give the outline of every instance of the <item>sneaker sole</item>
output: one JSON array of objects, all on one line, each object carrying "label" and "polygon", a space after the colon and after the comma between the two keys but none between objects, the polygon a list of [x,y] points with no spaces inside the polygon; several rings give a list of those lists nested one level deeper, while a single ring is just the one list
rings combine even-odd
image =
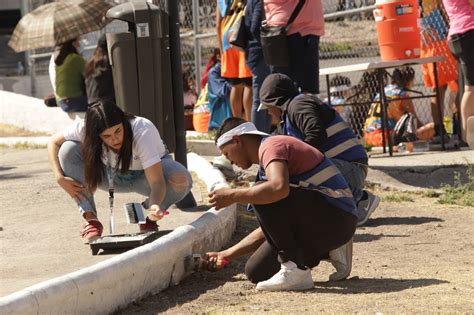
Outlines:
[{"label": "sneaker sole", "polygon": [[337,276],[337,272],[330,275],[329,277],[329,281],[331,282],[340,281],[344,280],[348,278],[351,272],[352,268],[352,264],[353,246],[353,238],[351,238],[350,243],[349,249],[347,251],[346,256],[348,257],[347,262],[347,264],[349,267],[346,272],[341,276]]},{"label": "sneaker sole", "polygon": [[372,205],[369,209],[366,216],[365,216],[363,220],[358,222],[357,225],[357,226],[361,226],[366,223],[374,211],[376,210],[380,203],[380,199],[378,196],[375,200],[374,198],[374,202]]}]

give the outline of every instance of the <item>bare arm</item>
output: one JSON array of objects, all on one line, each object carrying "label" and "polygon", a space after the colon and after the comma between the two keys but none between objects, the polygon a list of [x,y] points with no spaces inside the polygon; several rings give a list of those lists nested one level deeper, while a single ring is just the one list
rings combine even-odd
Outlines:
[{"label": "bare arm", "polygon": [[216,6],[216,31],[218,39],[219,47],[221,53],[221,55],[223,51],[222,46],[222,41],[221,26],[222,18],[220,14],[220,9],[217,1]]},{"label": "bare arm", "polygon": [[248,203],[255,204],[267,204],[276,202],[288,196],[289,192],[289,178],[288,169],[286,161],[279,160],[275,160],[269,163],[265,171],[268,180],[252,187],[247,188],[233,189],[225,188],[216,190],[210,193],[209,194],[211,204],[217,210],[235,203],[240,203],[244,204]]},{"label": "bare arm", "polygon": [[219,270],[223,268],[225,264],[222,262],[226,260],[230,261],[235,259],[252,253],[265,241],[265,237],[261,228],[259,227],[252,232],[244,238],[238,243],[231,247],[225,250],[218,252],[211,252],[207,253],[210,262],[215,263],[215,269]]},{"label": "bare arm", "polygon": [[65,141],[64,135],[60,132],[52,136],[49,142],[47,147],[48,151],[48,156],[53,173],[58,184],[74,199],[78,202],[85,197],[81,194],[85,189],[83,185],[79,182],[69,177],[64,176],[64,173],[60,165],[58,154],[61,146]]},{"label": "bare arm", "polygon": [[154,211],[151,215],[151,219],[157,220],[161,219],[163,216],[162,210],[167,210],[165,209],[160,209],[159,205],[163,200],[165,196],[167,188],[163,173],[162,164],[163,163],[159,162],[145,169],[144,172],[150,187],[149,206],[149,211]]}]

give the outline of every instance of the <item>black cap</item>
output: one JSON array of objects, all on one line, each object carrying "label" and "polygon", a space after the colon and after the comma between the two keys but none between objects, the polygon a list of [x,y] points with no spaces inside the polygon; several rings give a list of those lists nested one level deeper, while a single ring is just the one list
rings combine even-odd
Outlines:
[{"label": "black cap", "polygon": [[274,73],[267,76],[262,85],[260,91],[260,102],[266,106],[275,106],[285,110],[288,105],[293,98],[299,94],[297,89],[293,81],[286,75],[278,73]]}]

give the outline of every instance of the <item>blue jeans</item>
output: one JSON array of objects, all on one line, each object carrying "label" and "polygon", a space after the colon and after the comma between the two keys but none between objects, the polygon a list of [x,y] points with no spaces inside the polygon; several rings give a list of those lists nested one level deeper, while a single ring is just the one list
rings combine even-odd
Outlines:
[{"label": "blue jeans", "polygon": [[57,100],[57,103],[61,108],[64,112],[84,112],[87,110],[88,106],[88,102],[87,98],[85,95],[81,96],[71,98],[67,98],[59,100]]},{"label": "blue jeans", "polygon": [[[166,193],[164,198],[160,205],[160,209],[166,209],[183,199],[190,191],[192,184],[192,179],[190,174],[184,166],[173,160],[169,154],[166,154],[161,161],[166,184]],[[81,183],[85,183],[84,170],[84,164],[79,142],[71,141],[65,141],[60,148],[58,156],[61,167],[65,176],[72,178]],[[150,187],[143,170],[132,170],[124,174],[117,172],[114,181],[114,192],[135,192],[145,196],[150,196]],[[169,181],[170,176],[179,172],[186,175],[189,186],[180,192],[175,191]],[[92,212],[97,213],[93,195],[84,192],[84,199],[77,204],[82,215],[86,212]],[[108,181],[106,179],[98,185],[101,190],[108,191]]]},{"label": "blue jeans", "polygon": [[320,37],[315,35],[302,36],[298,33],[288,35],[289,57],[289,66],[285,67],[272,67],[272,73],[282,73],[287,75],[294,81],[296,82],[298,88],[303,92],[318,94],[319,92],[319,47]]},{"label": "blue jeans", "polygon": [[[336,166],[346,180],[352,192],[356,205],[357,205],[364,195],[363,190],[367,174],[365,170],[359,165],[361,164],[338,159],[330,159]],[[357,215],[359,219],[360,219],[366,216],[365,211],[357,209]]]},{"label": "blue jeans", "polygon": [[252,123],[256,126],[258,130],[269,133],[271,126],[271,117],[266,109],[265,110],[257,111],[260,104],[260,94],[259,96],[261,86],[266,77],[270,74],[270,68],[265,62],[262,56],[259,60],[256,66],[251,69],[253,76],[252,80],[253,94],[252,110],[251,115],[251,119]]}]

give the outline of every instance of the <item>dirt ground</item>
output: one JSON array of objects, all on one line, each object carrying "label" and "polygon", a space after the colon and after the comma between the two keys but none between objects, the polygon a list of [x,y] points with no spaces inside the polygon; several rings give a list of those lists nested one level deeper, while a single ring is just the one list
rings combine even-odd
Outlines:
[{"label": "dirt ground", "polygon": [[[71,198],[56,184],[47,159],[46,149],[0,149],[0,297],[33,285],[95,264],[118,254],[110,251],[92,257],[90,247],[83,244],[80,235],[82,221]],[[143,196],[132,193],[116,193],[114,204],[115,234],[139,232],[137,226],[127,224],[122,205],[127,202],[140,202],[144,200]],[[182,210],[174,207],[169,209],[170,215],[159,222],[160,230],[170,230],[193,221],[203,214],[208,208],[204,207]],[[109,234],[108,220],[109,216],[108,196],[106,192],[98,190],[95,197],[99,218],[104,226],[104,236]],[[198,204],[202,204],[207,196],[205,184],[194,181],[193,194]]]},{"label": "dirt ground", "polygon": [[[117,314],[250,313],[404,313],[474,313],[472,298],[474,294],[474,229],[474,207],[439,205],[435,198],[377,190],[376,193],[382,196],[382,202],[365,227],[359,228],[355,236],[353,269],[349,280],[336,283],[326,282],[333,266],[325,262],[313,269],[314,289],[303,293],[264,293],[256,291],[254,285],[247,281],[244,274],[245,258],[234,261],[222,271],[215,273],[202,272],[193,274],[176,286],[137,302]],[[80,220],[70,200],[57,186],[52,177],[46,157],[46,150],[30,150],[0,149],[0,297],[38,282],[71,272],[111,257],[107,255],[91,256],[89,248],[81,243],[79,235]],[[235,243],[257,226],[256,219],[240,208],[238,226],[231,244]],[[204,208],[190,213],[174,208],[168,222],[162,224],[162,229],[172,229],[184,216],[190,220],[199,216]],[[101,192],[98,196],[99,217],[107,218],[107,195]],[[123,222],[124,215],[118,215],[117,230],[133,233],[132,228]],[[117,205],[137,199],[135,195],[118,194]]]},{"label": "dirt ground", "polygon": [[[167,313],[171,314],[270,313],[296,314],[337,313],[393,313],[474,313],[472,298],[474,291],[474,249],[473,238],[474,208],[436,204],[436,199],[414,195],[414,202],[403,202],[383,201],[366,226],[358,229],[355,235],[353,269],[349,280],[333,283],[326,282],[332,270],[332,266],[325,262],[313,269],[314,289],[303,293],[264,293],[256,291],[254,285],[247,281],[244,274],[245,258],[234,261],[222,271],[215,273],[204,272],[193,274],[177,286],[138,302],[117,314],[148,314]],[[238,226],[232,242],[236,242],[256,227],[255,219],[240,208]],[[393,192],[380,191],[376,192],[386,199],[393,199]]]}]

